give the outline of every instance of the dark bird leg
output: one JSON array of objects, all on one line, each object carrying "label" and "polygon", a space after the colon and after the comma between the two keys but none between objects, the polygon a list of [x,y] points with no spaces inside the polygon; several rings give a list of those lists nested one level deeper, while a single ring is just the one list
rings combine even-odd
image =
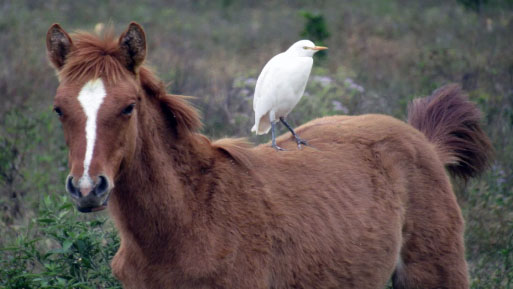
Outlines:
[{"label": "dark bird leg", "polygon": [[287,127],[295,138],[298,146],[298,149],[301,149],[301,144],[309,146],[306,140],[302,139],[297,135],[289,124],[285,121],[284,117],[279,117],[280,121]]},{"label": "dark bird leg", "polygon": [[273,121],[271,121],[271,125],[272,141],[272,147],[278,151],[283,151],[286,150],[276,145],[275,127],[275,122]]}]

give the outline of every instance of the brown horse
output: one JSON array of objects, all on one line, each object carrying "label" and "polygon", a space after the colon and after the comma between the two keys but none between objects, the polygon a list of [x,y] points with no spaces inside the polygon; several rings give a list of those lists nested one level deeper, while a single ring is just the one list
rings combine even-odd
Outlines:
[{"label": "brown horse", "polygon": [[85,33],[70,36],[58,25],[52,25],[47,34],[47,52],[60,80],[54,104],[61,121],[69,151],[70,173],[65,185],[80,211],[89,212],[105,208],[107,204],[121,237],[121,245],[112,262],[113,274],[128,288],[383,288],[392,276],[394,288],[468,288],[467,266],[464,258],[463,219],[444,166],[451,172],[466,178],[476,175],[487,166],[491,145],[479,126],[479,112],[453,84],[436,91],[431,97],[414,102],[410,111],[410,125],[384,115],[335,116],[316,119],[296,129],[312,145],[299,151],[289,133],[280,137],[277,143],[288,151],[277,152],[267,144],[253,147],[241,140],[227,139],[213,142],[197,132],[201,124],[197,113],[183,97],[166,94],[163,83],[142,65],[146,55],[145,33],[138,24],[132,23],[117,40],[111,33],[101,38]]}]

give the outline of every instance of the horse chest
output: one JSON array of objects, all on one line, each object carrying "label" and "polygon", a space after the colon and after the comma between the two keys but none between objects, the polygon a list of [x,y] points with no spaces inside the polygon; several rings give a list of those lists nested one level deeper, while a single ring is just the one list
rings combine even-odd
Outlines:
[{"label": "horse chest", "polygon": [[[233,262],[231,257],[233,252],[225,250],[218,252],[211,246],[205,246],[204,242],[189,240],[188,246],[175,245],[171,247],[149,250],[150,249],[143,250],[132,242],[123,242],[120,248],[114,257],[111,264],[113,275],[122,282],[124,288],[204,288],[197,285],[201,283],[203,287],[209,288],[213,286],[219,288],[227,287],[222,285],[226,279],[226,270]],[[131,246],[127,246],[126,243],[131,243]]]}]

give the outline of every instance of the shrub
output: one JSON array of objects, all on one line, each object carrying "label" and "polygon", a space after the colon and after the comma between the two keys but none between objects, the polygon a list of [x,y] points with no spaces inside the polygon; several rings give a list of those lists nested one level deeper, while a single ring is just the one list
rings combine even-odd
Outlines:
[{"label": "shrub", "polygon": [[109,263],[119,246],[119,241],[115,231],[105,216],[101,217],[94,215],[90,217],[79,214],[70,202],[67,196],[48,195],[43,198],[39,210],[39,216],[32,220],[30,225],[26,232],[22,232],[18,238],[10,245],[0,250],[0,288],[52,288],[56,289],[65,288],[121,288],[120,284],[112,276]]},{"label": "shrub", "polygon": [[[303,11],[299,14],[306,20],[303,30],[300,34],[301,37],[308,39],[312,41],[317,45],[325,45],[325,41],[330,37],[327,24],[323,15],[319,14],[315,14],[307,11]],[[326,51],[320,51],[314,56],[318,60],[322,60],[326,59]]]}]

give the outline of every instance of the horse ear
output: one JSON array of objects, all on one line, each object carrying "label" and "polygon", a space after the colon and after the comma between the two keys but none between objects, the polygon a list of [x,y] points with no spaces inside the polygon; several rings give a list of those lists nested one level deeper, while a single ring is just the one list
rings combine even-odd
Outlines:
[{"label": "horse ear", "polygon": [[65,63],[67,56],[72,49],[73,45],[72,41],[69,35],[61,28],[59,24],[53,24],[49,29],[46,37],[47,53],[48,57],[55,69],[60,70]]},{"label": "horse ear", "polygon": [[146,43],[145,34],[143,28],[138,24],[134,22],[131,22],[128,27],[126,31],[122,33],[119,39],[120,55],[120,59],[127,69],[135,73],[144,60],[146,55]]}]

